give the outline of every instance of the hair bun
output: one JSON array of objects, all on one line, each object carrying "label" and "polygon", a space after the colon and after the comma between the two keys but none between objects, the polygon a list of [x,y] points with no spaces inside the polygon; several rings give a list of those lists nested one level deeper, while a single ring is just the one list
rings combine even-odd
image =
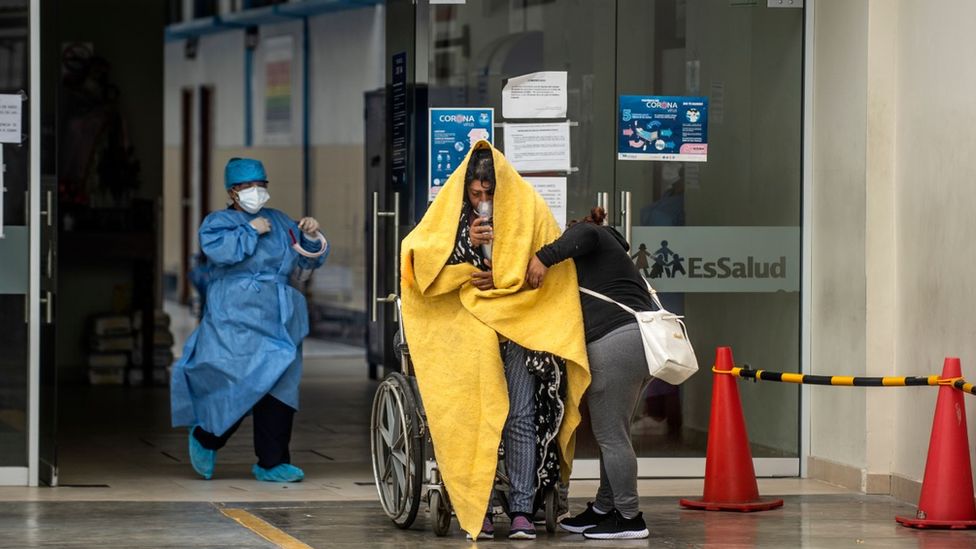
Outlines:
[{"label": "hair bun", "polygon": [[607,215],[605,210],[601,207],[598,206],[591,209],[590,216],[589,216],[593,223],[598,225],[602,225]]}]

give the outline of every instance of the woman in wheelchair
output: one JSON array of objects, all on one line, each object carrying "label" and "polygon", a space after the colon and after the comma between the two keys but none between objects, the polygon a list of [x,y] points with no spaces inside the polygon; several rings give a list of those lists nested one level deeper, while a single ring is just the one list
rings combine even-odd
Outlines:
[{"label": "woman in wheelchair", "polygon": [[575,272],[570,264],[558,269],[560,290],[530,290],[524,283],[527,251],[554,239],[560,232],[543,200],[490,145],[481,141],[452,176],[421,221],[404,241],[402,282],[404,328],[429,424],[439,467],[462,528],[478,540],[495,537],[490,502],[500,441],[508,482],[507,511],[511,519],[510,539],[535,539],[535,528],[531,519],[537,509],[537,492],[551,488],[570,470],[572,433],[579,421],[578,403],[589,381],[579,301],[565,289],[576,289]]}]

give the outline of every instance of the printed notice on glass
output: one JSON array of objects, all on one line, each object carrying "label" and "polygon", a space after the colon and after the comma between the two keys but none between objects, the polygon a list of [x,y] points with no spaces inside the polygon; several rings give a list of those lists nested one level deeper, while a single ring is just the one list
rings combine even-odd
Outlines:
[{"label": "printed notice on glass", "polygon": [[619,96],[618,160],[634,160],[700,162],[707,162],[707,150],[708,98],[683,96]]},{"label": "printed notice on glass", "polygon": [[494,135],[494,110],[490,108],[429,108],[429,156],[428,161],[429,183],[428,199],[432,202],[453,173],[462,163],[470,150],[477,142],[484,140],[493,143]]},{"label": "printed notice on glass", "polygon": [[0,143],[13,143],[17,144],[21,143],[21,123],[22,115],[21,111],[23,101],[21,95],[11,94],[2,94],[0,97]]},{"label": "printed notice on glass", "polygon": [[567,71],[549,71],[529,74],[509,79],[502,91],[502,109],[504,118],[565,118],[567,110]]},{"label": "printed notice on glass", "polygon": [[565,229],[567,221],[567,177],[526,177],[525,180],[530,183],[541,196],[549,207],[561,229]]},{"label": "printed notice on glass", "polygon": [[569,172],[571,167],[570,150],[570,133],[568,121],[563,123],[509,124],[504,125],[504,152],[510,163],[520,172],[537,172],[558,171]]}]

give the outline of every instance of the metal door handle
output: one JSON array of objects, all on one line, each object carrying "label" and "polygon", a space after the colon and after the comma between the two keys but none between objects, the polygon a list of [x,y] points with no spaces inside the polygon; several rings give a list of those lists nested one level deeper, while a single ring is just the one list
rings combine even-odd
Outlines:
[{"label": "metal door handle", "polygon": [[378,192],[373,192],[372,225],[373,236],[372,241],[372,260],[371,309],[371,322],[376,322],[377,318],[377,304],[378,280],[378,235],[379,231],[378,222],[379,218],[378,199],[379,201]]},{"label": "metal door handle", "polygon": [[51,291],[45,291],[46,297],[40,298],[40,303],[45,304],[45,324],[52,324],[52,318],[53,296]]},{"label": "metal door handle", "polygon": [[45,217],[47,226],[50,227],[52,226],[52,191],[48,190],[46,193],[47,210],[40,210],[40,215]]},{"label": "metal door handle", "polygon": [[609,194],[608,192],[597,192],[597,205],[605,210],[606,216],[603,223],[605,225],[609,224],[610,215]]},{"label": "metal door handle", "polygon": [[623,191],[621,194],[621,206],[622,222],[625,239],[629,245],[632,239],[632,219],[631,202],[632,194],[628,191]]},{"label": "metal door handle", "polygon": [[399,271],[399,198],[400,192],[394,192],[394,208],[392,212],[379,210],[379,192],[373,192],[373,213],[372,276],[371,322],[376,322],[378,313],[378,303],[387,301],[387,299],[378,297],[379,285],[378,275],[379,217],[394,217],[394,250],[395,256],[394,260],[395,280],[394,286],[398,291]]}]

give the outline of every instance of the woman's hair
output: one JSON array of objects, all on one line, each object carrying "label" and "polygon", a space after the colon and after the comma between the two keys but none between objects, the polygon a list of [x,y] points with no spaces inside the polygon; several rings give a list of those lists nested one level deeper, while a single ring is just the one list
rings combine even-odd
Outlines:
[{"label": "woman's hair", "polygon": [[[495,186],[495,173],[491,149],[480,149],[473,152],[467,166],[464,181],[466,190],[472,181],[480,181],[485,189],[493,191]],[[465,200],[467,200],[467,195],[465,192]]]},{"label": "woman's hair", "polygon": [[607,215],[605,210],[601,207],[597,206],[592,208],[589,215],[582,219],[573,220],[568,223],[568,227],[578,223],[582,222],[585,223],[589,223],[602,226]]}]

